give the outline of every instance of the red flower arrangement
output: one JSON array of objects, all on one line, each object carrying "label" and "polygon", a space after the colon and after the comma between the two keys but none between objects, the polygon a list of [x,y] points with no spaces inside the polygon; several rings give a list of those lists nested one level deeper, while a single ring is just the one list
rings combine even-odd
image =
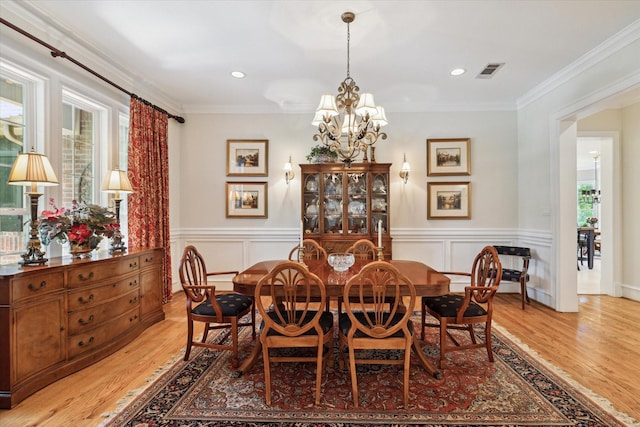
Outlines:
[{"label": "red flower arrangement", "polygon": [[56,207],[53,198],[49,201],[53,209],[43,211],[39,219],[39,231],[42,242],[46,245],[53,240],[74,245],[85,245],[92,249],[96,247],[104,236],[110,238],[119,227],[114,213],[100,206],[73,201],[71,209]]}]

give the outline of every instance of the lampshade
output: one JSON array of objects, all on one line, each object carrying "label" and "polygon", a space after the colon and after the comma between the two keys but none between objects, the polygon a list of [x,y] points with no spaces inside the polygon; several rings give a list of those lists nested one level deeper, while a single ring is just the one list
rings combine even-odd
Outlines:
[{"label": "lampshade", "polygon": [[376,106],[375,106],[373,94],[369,93],[364,93],[360,95],[360,98],[355,110],[358,115],[362,116],[366,116],[367,112],[371,116],[375,115],[377,112]]},{"label": "lampshade", "polygon": [[109,172],[105,178],[102,185],[102,190],[109,193],[117,193],[121,192],[126,193],[132,193],[133,189],[127,175],[126,171],[116,169]]},{"label": "lampshade", "polygon": [[33,149],[28,153],[22,153],[17,156],[9,175],[8,184],[12,185],[31,186],[34,193],[36,185],[51,186],[58,185],[58,180],[48,159],[45,155],[37,153]]},{"label": "lampshade", "polygon": [[321,98],[318,108],[316,109],[316,113],[320,113],[324,115],[334,116],[339,114],[336,104],[335,97],[329,94],[323,94]]},{"label": "lampshade", "polygon": [[380,106],[376,106],[376,112],[371,118],[371,120],[374,126],[378,126],[383,127],[387,125],[388,123],[385,112],[384,108]]}]

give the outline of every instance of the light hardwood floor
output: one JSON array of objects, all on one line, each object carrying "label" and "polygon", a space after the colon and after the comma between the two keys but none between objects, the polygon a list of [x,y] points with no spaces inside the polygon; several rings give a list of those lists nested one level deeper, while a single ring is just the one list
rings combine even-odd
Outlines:
[{"label": "light hardwood floor", "polygon": [[[563,370],[584,386],[612,402],[616,408],[640,421],[640,406],[637,401],[640,394],[640,332],[637,326],[640,321],[640,303],[624,299],[591,295],[581,297],[580,313],[559,313],[534,302],[522,312],[519,295],[498,294],[494,321],[538,353],[543,358]],[[183,293],[177,293],[172,302],[165,306],[166,320],[150,328],[132,343],[113,355],[84,370],[62,379],[31,396],[12,409],[0,411],[0,426],[95,426],[103,421],[101,414],[114,410],[119,400],[129,391],[145,386],[147,378],[174,356],[183,354],[186,330]]]}]

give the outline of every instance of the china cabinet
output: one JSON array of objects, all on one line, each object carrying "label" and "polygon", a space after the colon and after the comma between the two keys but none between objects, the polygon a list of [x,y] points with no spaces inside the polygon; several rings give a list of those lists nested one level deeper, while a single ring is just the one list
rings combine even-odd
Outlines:
[{"label": "china cabinet", "polygon": [[48,265],[29,267],[14,265],[0,266],[0,372],[0,408],[10,408],[42,387],[98,361],[126,345],[148,327],[164,318],[162,302],[163,249],[132,250],[125,254],[113,255],[99,252],[87,259],[76,259],[68,257],[50,259]]},{"label": "china cabinet", "polygon": [[390,219],[389,214],[389,171],[391,163],[354,163],[348,168],[342,163],[300,164],[302,172],[302,216],[304,237],[318,241],[328,253],[343,252],[358,239],[370,239],[377,247],[379,237],[382,243],[385,259],[391,259],[391,238],[389,232]]}]

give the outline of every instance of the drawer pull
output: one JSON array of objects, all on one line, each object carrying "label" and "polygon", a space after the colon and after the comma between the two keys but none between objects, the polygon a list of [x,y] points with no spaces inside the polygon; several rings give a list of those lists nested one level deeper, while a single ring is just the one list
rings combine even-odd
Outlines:
[{"label": "drawer pull", "polygon": [[38,291],[44,289],[46,286],[46,281],[42,281],[39,287],[37,287],[30,283],[28,286],[28,289],[32,291]]},{"label": "drawer pull", "polygon": [[79,347],[85,347],[89,345],[93,344],[94,340],[94,338],[92,335],[86,344],[84,341],[80,341],[78,344]]},{"label": "drawer pull", "polygon": [[137,280],[133,280],[133,281],[129,283],[130,288],[131,287],[134,287],[138,285],[137,282]]},{"label": "drawer pull", "polygon": [[90,280],[94,277],[94,273],[92,272],[91,271],[87,277],[85,277],[82,273],[78,275],[78,279],[82,281],[85,281]]},{"label": "drawer pull", "polygon": [[90,315],[87,321],[82,318],[78,319],[78,323],[82,325],[87,325],[93,323],[94,319],[94,315]]},{"label": "drawer pull", "polygon": [[137,320],[138,316],[136,315],[133,316],[129,318],[130,322],[132,322],[136,320]]},{"label": "drawer pull", "polygon": [[130,263],[129,267],[133,269],[133,268],[137,268],[138,266],[137,262],[132,262],[134,263]]},{"label": "drawer pull", "polygon": [[88,298],[88,299],[85,300],[83,296],[81,296],[78,298],[78,302],[79,302],[82,304],[86,304],[92,302],[94,298],[94,295],[92,294],[90,294]]},{"label": "drawer pull", "polygon": [[137,297],[132,297],[134,298],[130,299],[130,304],[138,303],[137,302]]},{"label": "drawer pull", "polygon": [[153,263],[153,257],[148,257],[150,258],[145,258],[145,263]]}]

